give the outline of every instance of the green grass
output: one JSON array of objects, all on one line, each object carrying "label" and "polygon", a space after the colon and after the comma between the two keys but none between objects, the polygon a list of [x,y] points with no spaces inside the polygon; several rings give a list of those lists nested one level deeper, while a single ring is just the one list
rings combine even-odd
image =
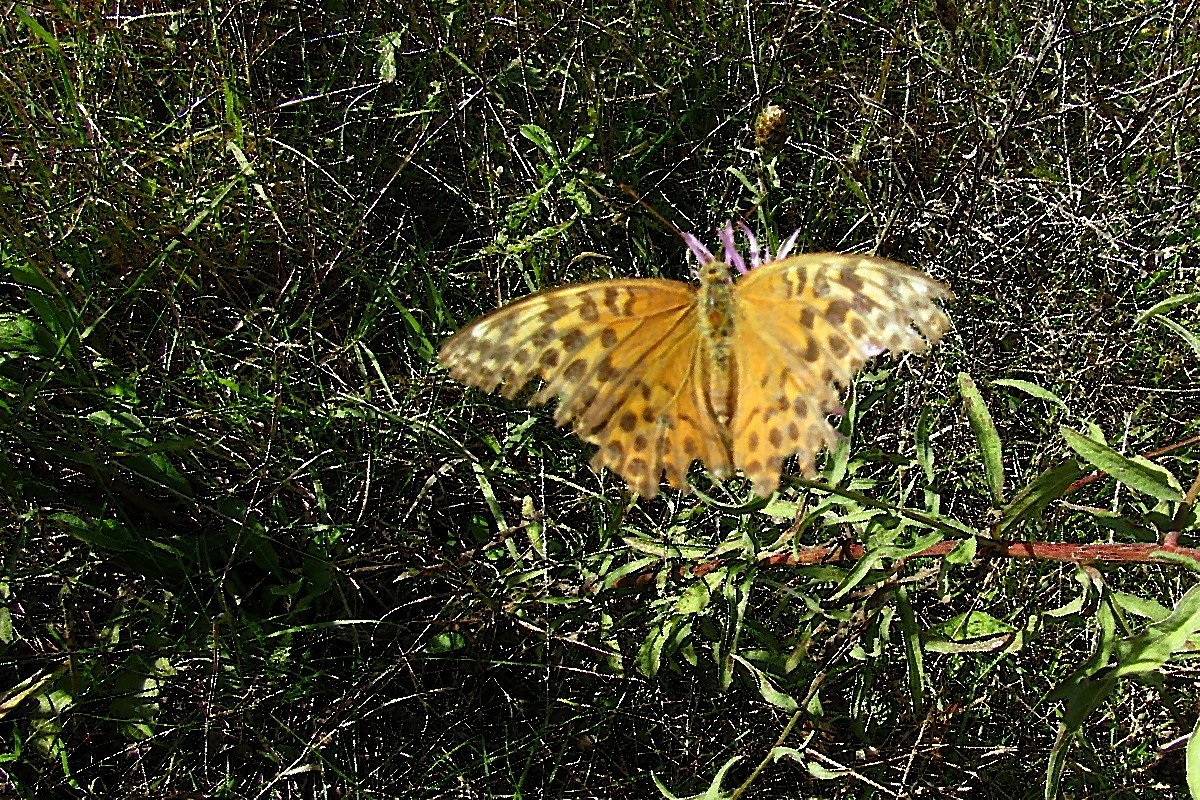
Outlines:
[{"label": "green grass", "polygon": [[[1090,2],[1040,8],[942,1],[911,4],[592,4],[204,4],[146,14],[48,5],[9,11],[0,32],[0,525],[0,796],[648,797],[702,792],[731,760],[725,790],[746,780],[790,724],[787,754],[758,774],[745,797],[1040,796],[1063,714],[1096,701],[1072,747],[1057,750],[1065,796],[1187,797],[1183,741],[1200,715],[1187,621],[1143,639],[1149,672],[1103,683],[1129,656],[1116,643],[1164,617],[1197,582],[1186,566],[1119,564],[1086,569],[1035,560],[895,561],[931,530],[900,515],[906,507],[982,532],[998,518],[978,442],[960,396],[959,373],[971,375],[999,439],[1006,501],[1049,468],[1076,462],[1059,426],[1095,433],[1123,454],[1147,452],[1200,434],[1199,303],[1167,309],[1165,324],[1138,315],[1198,286],[1196,12],[1189,4]],[[620,190],[623,183],[710,244],[714,227],[738,215],[774,242],[801,228],[800,250],[871,251],[912,264],[951,285],[953,330],[931,354],[874,362],[845,401],[850,448],[825,460],[823,478],[880,506],[794,481],[765,509],[741,482],[692,477],[703,494],[635,501],[612,476],[588,471],[589,448],[553,426],[549,413],[454,385],[434,364],[437,344],[468,320],[532,289],[609,276],[689,277],[687,249]],[[1046,504],[1007,531],[1008,538],[1087,543],[1154,541],[1180,507],[1105,479]],[[862,571],[849,564],[762,566],[761,551],[852,539],[883,558]],[[770,102],[789,111],[789,137],[776,152],[754,147],[753,119]],[[1023,631],[1019,644],[965,649],[952,632],[964,612],[993,634]],[[1186,489],[1198,470],[1195,444],[1156,459]],[[700,579],[680,568],[717,557],[724,567]],[[1196,520],[1183,508],[1181,544],[1195,546]],[[1059,400],[1041,398],[1002,379],[1034,382]]]}]

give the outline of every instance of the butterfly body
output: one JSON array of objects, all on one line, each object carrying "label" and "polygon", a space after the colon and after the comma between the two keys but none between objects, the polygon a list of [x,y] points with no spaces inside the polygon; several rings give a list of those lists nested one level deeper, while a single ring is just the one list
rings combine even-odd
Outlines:
[{"label": "butterfly body", "polygon": [[700,271],[700,284],[697,301],[699,312],[701,343],[705,356],[694,367],[709,366],[703,383],[707,389],[708,404],[715,419],[723,426],[728,426],[734,402],[731,363],[731,343],[735,329],[735,304],[728,264],[716,261],[704,266]]},{"label": "butterfly body", "polygon": [[813,475],[817,453],[837,440],[825,414],[838,406],[837,385],[846,386],[868,358],[884,350],[920,350],[926,338],[935,342],[949,322],[933,301],[949,294],[943,285],[901,264],[867,256],[821,253],[785,258],[759,266],[734,282],[728,259],[702,262],[699,286],[663,279],[627,279],[578,284],[541,292],[506,305],[463,328],[442,345],[440,359],[455,380],[512,397],[534,377],[544,382],[533,403],[557,397],[556,424],[571,423],[578,436],[599,447],[591,463],[594,469],[610,468],[645,497],[657,494],[662,476],[674,487],[687,491],[687,471],[698,460],[717,478],[727,477],[735,467],[751,478],[755,493],[767,497],[777,488],[785,459],[796,454],[801,472]]}]

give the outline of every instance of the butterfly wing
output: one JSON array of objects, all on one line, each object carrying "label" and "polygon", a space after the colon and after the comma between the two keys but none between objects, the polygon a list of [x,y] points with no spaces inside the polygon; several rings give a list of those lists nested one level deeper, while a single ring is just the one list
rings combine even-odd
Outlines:
[{"label": "butterfly wing", "polygon": [[511,303],[463,328],[443,344],[438,357],[455,380],[512,398],[535,376],[545,382],[532,401],[539,404],[557,395],[556,424],[571,422],[581,438],[600,447],[592,466],[607,466],[645,496],[656,495],[663,470],[673,485],[686,489],[685,474],[693,458],[701,458],[717,469],[729,462],[728,449],[709,416],[701,414],[694,372],[699,339],[693,286],[660,278],[594,282],[545,291]]},{"label": "butterfly wing", "polygon": [[950,323],[934,301],[950,294],[944,285],[901,264],[869,256],[834,254],[805,254],[758,267],[735,284],[737,323],[733,346],[737,365],[737,403],[731,426],[734,462],[754,482],[754,492],[765,497],[777,488],[783,459],[797,453],[803,475],[814,475],[816,452],[835,443],[837,434],[825,417],[839,402],[835,384],[845,387],[869,358],[883,351],[918,351],[941,336]]}]

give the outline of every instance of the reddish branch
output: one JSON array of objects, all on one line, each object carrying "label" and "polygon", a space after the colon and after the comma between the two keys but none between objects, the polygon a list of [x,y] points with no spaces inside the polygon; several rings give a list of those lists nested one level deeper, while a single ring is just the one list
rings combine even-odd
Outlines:
[{"label": "reddish branch", "polygon": [[[977,537],[977,558],[988,556],[1021,559],[1039,559],[1084,564],[1107,562],[1140,563],[1178,563],[1180,556],[1200,562],[1200,548],[1190,548],[1169,544],[1079,544],[1001,540]],[[771,566],[801,566],[855,561],[862,558],[867,552],[863,544],[849,543],[844,545],[807,547],[794,552],[769,554],[763,557],[759,563]],[[700,577],[721,567],[726,563],[720,559],[681,567],[677,571],[678,577]],[[961,540],[944,540],[906,558],[936,558],[945,556],[960,544]],[[657,580],[657,572],[651,571],[623,577],[614,584],[614,588],[640,586]]]}]

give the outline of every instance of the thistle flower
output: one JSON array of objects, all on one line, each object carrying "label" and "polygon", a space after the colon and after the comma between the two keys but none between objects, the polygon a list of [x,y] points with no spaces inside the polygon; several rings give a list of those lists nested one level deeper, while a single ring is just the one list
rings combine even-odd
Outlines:
[{"label": "thistle flower", "polygon": [[[785,241],[774,255],[760,247],[756,237],[750,228],[743,222],[739,220],[736,227],[745,235],[748,242],[749,268],[746,260],[738,250],[734,241],[733,223],[728,221],[718,232],[718,236],[723,246],[723,262],[732,266],[741,274],[761,265],[786,258],[794,247],[800,233],[799,228]],[[702,267],[716,260],[711,251],[691,232],[681,232],[681,236]]]}]

